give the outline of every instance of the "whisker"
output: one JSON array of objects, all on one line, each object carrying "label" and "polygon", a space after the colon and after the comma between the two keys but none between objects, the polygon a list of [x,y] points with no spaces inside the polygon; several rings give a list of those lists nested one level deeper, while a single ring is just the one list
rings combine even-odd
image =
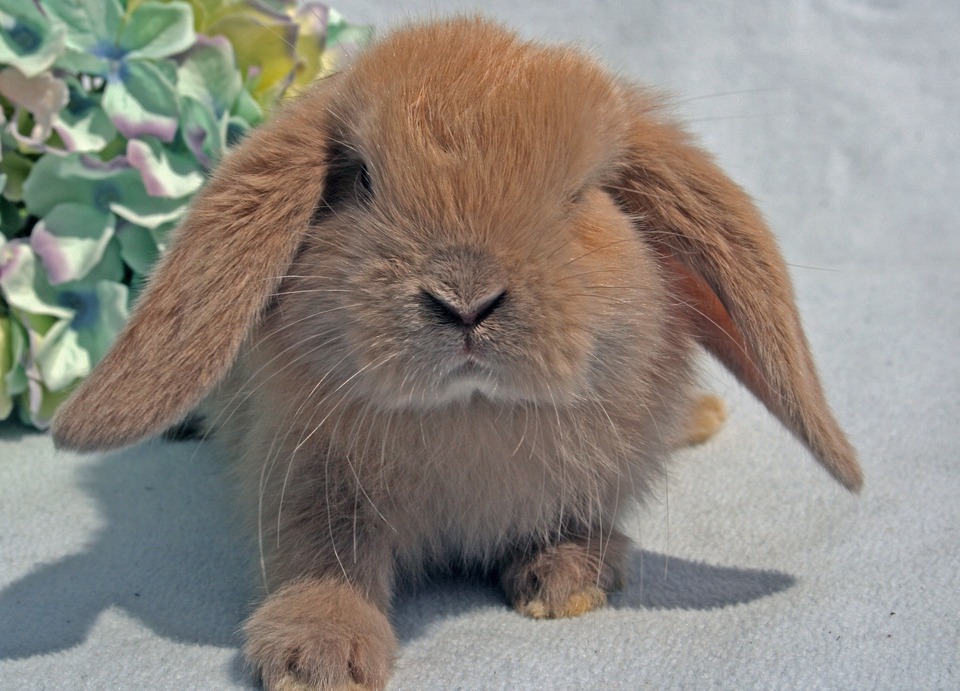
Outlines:
[{"label": "whisker", "polygon": [[705,100],[724,98],[735,96],[775,92],[784,92],[788,90],[783,87],[760,87],[751,89],[735,90],[684,97],[668,97],[668,105],[672,106]]},{"label": "whisker", "polygon": [[635,243],[636,239],[631,237],[623,239],[612,241],[589,251],[565,262],[562,266],[567,266],[583,259],[598,252],[608,249],[613,246],[625,243]]}]

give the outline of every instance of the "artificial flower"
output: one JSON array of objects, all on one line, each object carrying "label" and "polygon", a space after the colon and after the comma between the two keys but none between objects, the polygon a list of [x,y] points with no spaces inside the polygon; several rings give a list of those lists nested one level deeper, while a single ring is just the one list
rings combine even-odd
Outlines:
[{"label": "artificial flower", "polygon": [[331,72],[340,56],[367,40],[369,29],[347,24],[339,14],[317,3],[275,0],[0,0],[0,420],[17,410],[21,419],[39,428],[47,425],[57,406],[105,354],[179,221],[219,160],[286,95]]}]

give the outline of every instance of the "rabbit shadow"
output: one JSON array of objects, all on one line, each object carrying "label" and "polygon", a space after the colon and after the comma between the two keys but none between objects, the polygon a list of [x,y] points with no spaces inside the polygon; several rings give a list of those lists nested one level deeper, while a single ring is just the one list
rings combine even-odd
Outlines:
[{"label": "rabbit shadow", "polygon": [[[240,534],[231,483],[217,454],[195,443],[153,443],[102,457],[78,471],[77,483],[96,501],[104,524],[83,550],[35,567],[30,573],[0,590],[0,659],[17,659],[65,650],[84,642],[97,618],[106,608],[120,607],[157,634],[177,642],[239,648],[238,630],[260,592],[255,548]],[[710,609],[760,599],[791,587],[796,579],[781,572],[711,565],[636,549],[631,553],[626,588],[611,596],[610,605],[618,609]],[[509,608],[501,591],[490,577],[441,576],[417,588],[403,590],[397,599],[392,618],[401,642],[425,636],[436,621],[470,616],[476,609]],[[242,665],[238,660],[234,675],[243,679]]]},{"label": "rabbit shadow", "polygon": [[226,475],[214,455],[198,449],[196,443],[170,444],[155,442],[101,457],[77,470],[77,485],[95,499],[103,524],[81,551],[35,567],[31,572],[0,590],[0,659],[24,658],[64,650],[84,642],[99,614],[111,607],[121,608],[158,634],[174,641],[225,647],[238,646],[237,632],[257,592],[254,566],[250,548],[236,528],[235,509]]},{"label": "rabbit shadow", "polygon": [[[618,610],[709,610],[747,603],[783,592],[796,584],[796,578],[789,574],[774,570],[719,566],[634,548],[629,555],[627,565],[627,580],[623,588],[609,595],[608,606]],[[425,586],[403,591],[397,599],[392,619],[400,642],[415,640],[426,634],[434,622],[470,616],[476,610],[496,608],[511,609],[494,576],[462,575],[445,575],[434,578]]]}]

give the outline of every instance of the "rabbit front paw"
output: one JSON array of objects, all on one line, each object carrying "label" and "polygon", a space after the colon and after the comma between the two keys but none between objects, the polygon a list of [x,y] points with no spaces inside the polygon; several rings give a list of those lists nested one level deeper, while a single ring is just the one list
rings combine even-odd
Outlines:
[{"label": "rabbit front paw", "polygon": [[265,688],[271,691],[313,691],[321,689],[383,689],[391,669],[396,648],[396,639],[387,617],[379,608],[347,584],[328,579],[310,579],[289,584],[267,598],[244,625],[246,658],[259,674]]}]

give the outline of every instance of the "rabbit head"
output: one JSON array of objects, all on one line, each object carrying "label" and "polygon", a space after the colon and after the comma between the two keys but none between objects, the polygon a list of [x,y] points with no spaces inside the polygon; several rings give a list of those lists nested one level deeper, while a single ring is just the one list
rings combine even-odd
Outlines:
[{"label": "rabbit head", "polygon": [[224,377],[252,333],[267,323],[321,346],[304,353],[302,366],[352,396],[392,409],[438,408],[478,396],[502,403],[559,405],[589,394],[598,377],[632,376],[630,385],[651,386],[687,358],[685,344],[693,338],[720,359],[846,488],[856,491],[863,482],[856,455],[829,411],[803,334],[784,263],[773,238],[750,199],[663,112],[655,97],[608,74],[578,51],[530,44],[482,20],[458,19],[393,32],[341,73],[322,81],[280,111],[227,157],[199,196],[114,347],[55,417],[52,431],[58,446],[86,451],[127,445],[178,422]]}]

